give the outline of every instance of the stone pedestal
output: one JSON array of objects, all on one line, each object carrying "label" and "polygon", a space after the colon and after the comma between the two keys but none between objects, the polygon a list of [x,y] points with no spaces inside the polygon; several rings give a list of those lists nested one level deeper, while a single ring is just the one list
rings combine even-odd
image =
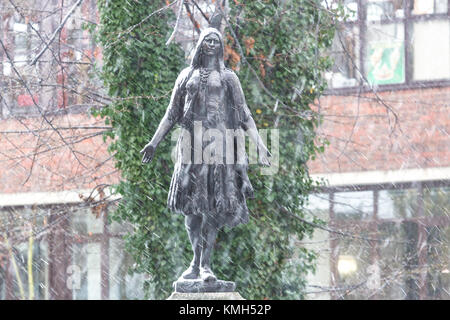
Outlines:
[{"label": "stone pedestal", "polygon": [[209,281],[205,281],[198,279],[179,279],[173,283],[174,291],[168,299],[169,300],[244,300],[240,294],[235,291],[236,286],[234,282],[221,280]]},{"label": "stone pedestal", "polygon": [[217,280],[213,281],[205,281],[198,279],[179,279],[173,283],[174,291],[180,293],[194,293],[217,292],[233,292],[235,289],[235,283],[230,281]]},{"label": "stone pedestal", "polygon": [[187,293],[173,292],[167,300],[246,300],[237,292],[213,292],[191,293]]}]

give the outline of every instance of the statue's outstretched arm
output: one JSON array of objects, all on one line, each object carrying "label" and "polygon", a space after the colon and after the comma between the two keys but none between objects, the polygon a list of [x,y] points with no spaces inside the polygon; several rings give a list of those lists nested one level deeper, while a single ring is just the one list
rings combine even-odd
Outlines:
[{"label": "statue's outstretched arm", "polygon": [[151,161],[154,155],[155,150],[159,144],[173,127],[177,123],[181,117],[183,112],[184,107],[185,89],[185,84],[187,69],[186,69],[181,72],[176,81],[171,97],[170,102],[165,114],[162,119],[152,139],[140,152],[143,156],[142,161],[143,163],[147,163]]},{"label": "statue's outstretched arm", "polygon": [[259,163],[263,165],[270,166],[270,160],[269,162],[270,153],[264,143],[258,132],[255,122],[247,105],[246,104],[245,97],[239,80],[237,76],[233,73],[232,77],[231,84],[232,93],[235,105],[239,114],[240,122],[241,127],[246,131],[252,141],[257,147],[259,158]]},{"label": "statue's outstretched arm", "polygon": [[250,115],[247,120],[242,125],[244,129],[249,136],[252,141],[257,147],[258,153],[259,163],[266,166],[271,166],[269,158],[271,155],[264,143],[257,130],[257,128],[253,118]]}]

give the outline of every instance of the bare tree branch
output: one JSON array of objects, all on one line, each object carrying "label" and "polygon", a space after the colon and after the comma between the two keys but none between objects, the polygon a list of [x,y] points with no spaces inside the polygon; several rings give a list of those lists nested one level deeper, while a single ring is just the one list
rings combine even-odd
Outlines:
[{"label": "bare tree branch", "polygon": [[72,7],[66,15],[60,24],[56,29],[44,47],[31,62],[30,65],[34,65],[37,61],[47,49],[54,40],[64,26],[67,21],[72,14],[75,10],[81,3],[84,0],[77,0],[77,1]]}]

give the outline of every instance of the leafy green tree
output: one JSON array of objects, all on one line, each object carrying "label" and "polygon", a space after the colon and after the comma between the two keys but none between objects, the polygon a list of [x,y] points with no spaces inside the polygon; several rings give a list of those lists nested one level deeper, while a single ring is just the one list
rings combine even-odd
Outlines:
[{"label": "leafy green tree", "polygon": [[[261,175],[259,166],[251,167],[249,171],[256,198],[247,200],[251,215],[249,224],[220,231],[214,252],[213,267],[218,277],[236,281],[238,290],[246,299],[295,299],[303,297],[306,273],[314,268],[314,254],[304,249],[296,249],[292,240],[312,233],[312,227],[300,220],[304,215],[302,208],[307,200],[307,196],[315,187],[307,172],[306,161],[323,148],[322,143],[315,141],[314,129],[320,120],[310,106],[325,88],[321,75],[330,65],[329,59],[323,55],[323,50],[330,47],[334,32],[333,13],[322,9],[318,0],[294,0],[236,1],[229,2],[231,11],[227,20],[226,37],[227,65],[236,71],[240,79],[250,108],[259,128],[276,128],[280,130],[280,148],[279,171],[274,175]],[[165,4],[161,1],[143,1],[99,0],[100,22],[97,38],[103,48],[102,78],[115,102],[99,112],[114,129],[108,135],[113,139],[109,149],[114,155],[117,169],[121,172],[122,180],[115,189],[123,198],[112,217],[119,221],[127,221],[135,224],[135,230],[126,237],[127,248],[136,260],[136,271],[151,274],[147,287],[148,297],[167,298],[172,291],[172,283],[189,264],[192,254],[182,216],[170,212],[166,207],[167,194],[173,167],[170,150],[174,143],[167,138],[158,148],[153,162],[149,165],[141,165],[140,149],[148,142],[164,114],[176,77],[186,64],[182,50],[176,44],[164,45],[172,30],[167,22],[176,19],[169,9],[151,15]],[[295,264],[291,260],[295,250]]]}]

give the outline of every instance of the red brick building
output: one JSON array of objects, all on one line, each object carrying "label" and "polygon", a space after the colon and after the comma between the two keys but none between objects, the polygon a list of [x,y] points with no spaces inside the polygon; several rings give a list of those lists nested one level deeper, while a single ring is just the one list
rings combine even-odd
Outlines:
[{"label": "red brick building", "polygon": [[349,16],[336,36],[333,52],[336,64],[328,75],[329,89],[327,95],[321,98],[317,108],[324,118],[318,133],[331,142],[326,152],[309,164],[310,172],[317,177],[326,179],[328,184],[323,193],[312,197],[310,206],[312,211],[329,221],[329,228],[342,232],[317,231],[316,238],[321,245],[313,244],[321,253],[318,273],[309,283],[336,290],[311,296],[316,298],[403,299],[450,299],[449,253],[450,225],[449,209],[450,205],[450,117],[448,112],[450,93],[450,46],[449,1],[387,1],[343,1]]},{"label": "red brick building", "polygon": [[[115,204],[103,188],[118,181],[119,175],[115,169],[102,134],[108,127],[104,122],[89,115],[89,109],[99,107],[108,101],[92,71],[95,63],[101,63],[101,53],[94,45],[88,32],[82,28],[82,24],[98,21],[95,1],[83,1],[43,3],[39,1],[13,1],[2,5],[0,11],[0,75],[0,141],[2,146],[0,164],[0,299],[119,299],[142,298],[142,275],[129,275],[128,270],[133,262],[124,249],[121,236],[128,226],[107,223],[108,206]],[[62,25],[60,34],[54,33]],[[31,60],[40,57],[34,65]]]}]

